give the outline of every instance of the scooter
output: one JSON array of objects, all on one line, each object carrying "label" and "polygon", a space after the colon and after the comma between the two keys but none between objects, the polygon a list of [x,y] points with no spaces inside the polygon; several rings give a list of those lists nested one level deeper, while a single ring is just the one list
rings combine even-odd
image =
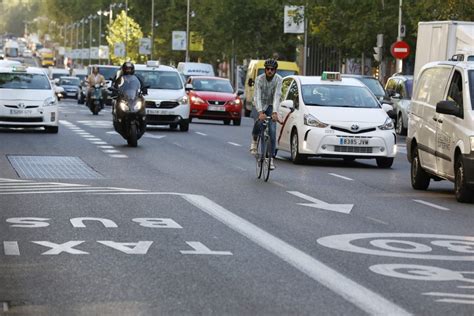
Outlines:
[{"label": "scooter", "polygon": [[146,114],[144,94],[140,82],[134,75],[125,75],[118,80],[123,81],[119,83],[118,88],[113,87],[109,88],[113,93],[112,98],[114,99],[112,112],[113,118],[113,124],[115,131],[121,135],[127,142],[130,147],[137,147],[138,139],[140,139],[145,132],[146,128]]},{"label": "scooter", "polygon": [[103,107],[104,101],[102,88],[104,87],[100,84],[94,84],[94,89],[91,94],[88,106],[89,106],[89,108],[93,114],[94,115],[98,115],[98,114]]}]

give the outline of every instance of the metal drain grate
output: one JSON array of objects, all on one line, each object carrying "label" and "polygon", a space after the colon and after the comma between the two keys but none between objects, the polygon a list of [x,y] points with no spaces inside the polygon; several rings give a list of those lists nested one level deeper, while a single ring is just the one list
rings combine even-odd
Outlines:
[{"label": "metal drain grate", "polygon": [[20,178],[34,179],[38,178],[43,179],[95,179],[102,178],[102,175],[101,175],[90,167],[78,157],[58,156],[24,156],[8,155],[7,157],[10,163],[18,174]]}]

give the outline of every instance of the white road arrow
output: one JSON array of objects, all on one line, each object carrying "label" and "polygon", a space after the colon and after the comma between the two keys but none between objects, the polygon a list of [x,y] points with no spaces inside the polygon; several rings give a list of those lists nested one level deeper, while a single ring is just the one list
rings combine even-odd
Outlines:
[{"label": "white road arrow", "polygon": [[298,203],[298,205],[306,206],[321,209],[343,213],[348,214],[350,213],[354,205],[352,204],[330,204],[299,192],[297,191],[286,191],[289,193],[296,196],[311,202],[312,203]]}]

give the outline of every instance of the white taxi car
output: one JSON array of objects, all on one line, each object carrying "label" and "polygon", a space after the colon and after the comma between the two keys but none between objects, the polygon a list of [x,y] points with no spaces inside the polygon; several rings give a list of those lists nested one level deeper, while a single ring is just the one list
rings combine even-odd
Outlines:
[{"label": "white taxi car", "polygon": [[339,73],[324,72],[321,77],[292,76],[284,78],[282,86],[282,101],[279,107],[279,114],[283,122],[277,125],[277,146],[279,150],[291,152],[291,158],[294,163],[302,163],[309,156],[331,157],[342,158],[347,161],[351,161],[355,159],[375,159],[379,168],[391,168],[396,152],[396,138],[393,121],[384,109],[391,110],[391,105],[381,105],[373,94],[363,83],[353,78],[341,78]]},{"label": "white taxi car", "polygon": [[145,97],[146,103],[146,117],[147,125],[169,125],[171,129],[175,129],[179,126],[181,131],[188,131],[189,125],[190,106],[183,82],[178,71],[174,68],[169,66],[161,65],[156,61],[148,61],[147,65],[135,65],[135,74],[141,78],[144,83],[148,88],[148,93]]},{"label": "white taxi car", "polygon": [[0,126],[5,127],[44,127],[48,133],[58,133],[58,105],[54,90],[47,76],[41,68],[15,66],[8,67],[0,67]]}]

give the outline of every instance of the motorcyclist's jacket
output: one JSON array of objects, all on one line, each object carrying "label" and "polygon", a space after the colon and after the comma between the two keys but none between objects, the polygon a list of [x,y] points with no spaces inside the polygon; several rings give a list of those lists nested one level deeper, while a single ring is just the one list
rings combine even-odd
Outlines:
[{"label": "motorcyclist's jacket", "polygon": [[273,105],[273,112],[278,112],[279,105],[280,101],[282,84],[282,77],[276,73],[273,77],[272,80],[268,81],[265,72],[256,78],[255,83],[255,87],[254,102],[257,112],[265,111],[269,105]]},{"label": "motorcyclist's jacket", "polygon": [[105,86],[106,82],[104,76],[100,74],[100,73],[96,75],[92,73],[92,74],[89,75],[87,79],[87,82],[90,88],[94,87],[96,83],[97,84],[104,84]]}]

